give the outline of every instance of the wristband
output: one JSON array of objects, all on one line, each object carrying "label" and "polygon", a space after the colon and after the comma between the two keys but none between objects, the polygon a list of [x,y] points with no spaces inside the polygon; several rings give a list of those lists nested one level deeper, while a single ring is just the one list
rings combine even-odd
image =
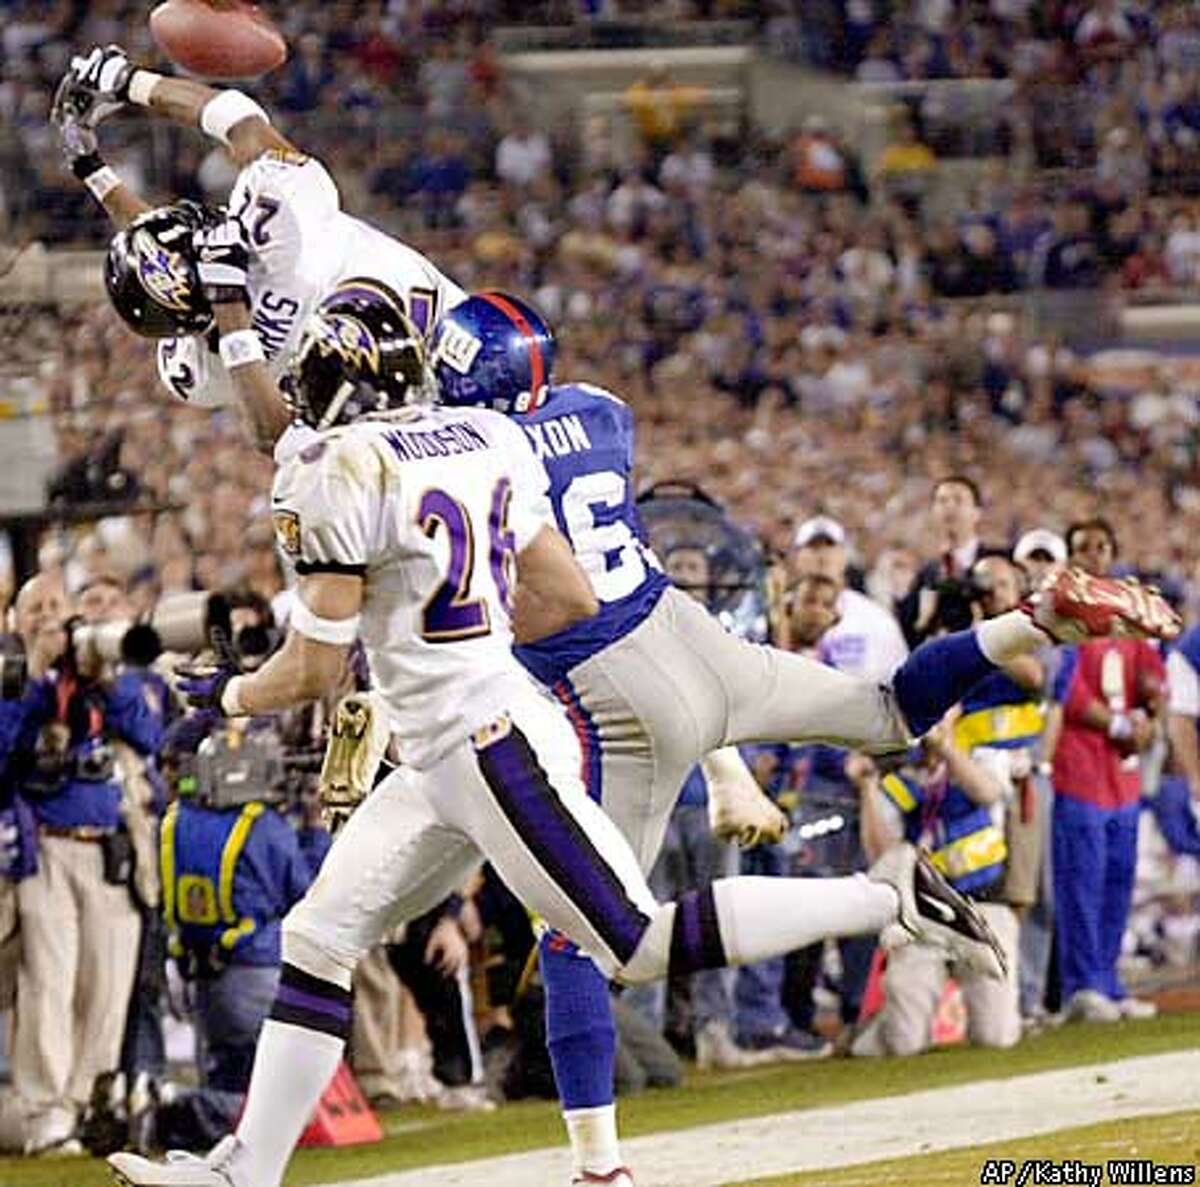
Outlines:
[{"label": "wristband", "polygon": [[93,151],[82,155],[74,157],[70,162],[70,168],[74,176],[82,183],[86,183],[89,177],[106,167],[106,163],[97,151]]},{"label": "wristband", "polygon": [[1132,723],[1128,715],[1123,713],[1117,713],[1112,716],[1107,730],[1108,738],[1115,740],[1126,740],[1132,735]]},{"label": "wristband", "polygon": [[163,76],[155,72],[138,68],[133,74],[128,87],[128,98],[132,104],[149,107],[153,90]]},{"label": "wristband", "polygon": [[315,641],[328,644],[349,646],[357,640],[360,615],[341,620],[331,620],[317,616],[308,608],[300,597],[295,596],[290,610],[289,626],[300,634]]},{"label": "wristband", "polygon": [[123,183],[114,170],[107,166],[104,166],[84,179],[84,184],[95,199],[101,203],[116,189]]},{"label": "wristband", "polygon": [[245,119],[257,117],[270,124],[268,113],[256,102],[239,90],[223,90],[207,103],[201,112],[200,127],[208,135],[228,146],[228,137],[233,128]]},{"label": "wristband", "polygon": [[252,329],[241,329],[224,334],[219,341],[219,353],[223,364],[229,370],[256,362],[265,362],[265,354],[259,335]]},{"label": "wristband", "polygon": [[231,678],[226,684],[220,699],[220,706],[223,713],[229,717],[244,716],[248,713],[242,703],[240,693],[246,677],[238,675]]}]

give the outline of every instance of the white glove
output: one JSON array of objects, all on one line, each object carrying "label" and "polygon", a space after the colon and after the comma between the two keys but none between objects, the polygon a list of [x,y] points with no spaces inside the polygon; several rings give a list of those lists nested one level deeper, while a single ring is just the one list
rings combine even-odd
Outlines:
[{"label": "white glove", "polygon": [[74,119],[92,128],[126,105],[129,100],[129,90],[136,68],[121,47],[111,45],[103,48],[95,47],[87,55],[74,57],[58,88],[52,110],[52,120],[61,127],[66,120]]}]

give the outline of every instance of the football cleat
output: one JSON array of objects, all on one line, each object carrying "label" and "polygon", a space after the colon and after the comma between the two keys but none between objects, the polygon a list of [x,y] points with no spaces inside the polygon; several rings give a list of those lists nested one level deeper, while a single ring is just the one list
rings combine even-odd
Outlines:
[{"label": "football cleat", "polygon": [[235,1174],[233,1162],[242,1145],[234,1135],[228,1135],[204,1158],[180,1151],[170,1151],[165,1162],[157,1162],[132,1153],[113,1154],[106,1159],[119,1187],[250,1187],[246,1182]]},{"label": "football cleat", "polygon": [[1132,578],[1115,579],[1094,576],[1075,566],[1061,570],[1025,603],[1024,608],[1035,624],[1056,643],[1067,644],[1103,637],[1155,638],[1170,641],[1182,632],[1183,622],[1159,591]]},{"label": "football cleat", "polygon": [[726,747],[711,753],[702,761],[702,769],[708,786],[708,814],[711,831],[719,840],[735,842],[742,849],[766,843],[776,844],[783,840],[789,824],[788,817],[763,791],[734,747]]},{"label": "football cleat", "polygon": [[631,1171],[624,1167],[618,1167],[607,1174],[601,1175],[594,1172],[585,1171],[577,1173],[571,1180],[572,1187],[589,1184],[602,1184],[608,1187],[635,1187]]},{"label": "football cleat", "polygon": [[335,834],[372,789],[377,771],[390,737],[386,708],[369,692],[354,692],[343,697],[335,709],[318,784],[319,796],[327,827]]},{"label": "football cleat", "polygon": [[896,932],[900,932],[901,942],[918,941],[944,949],[952,959],[962,963],[971,970],[997,980],[1006,979],[1008,967],[1002,946],[975,905],[953,888],[936,868],[926,853],[907,843],[900,843],[889,848],[868,871],[869,879],[890,885],[899,895],[898,928],[884,931],[884,947],[896,947]]}]

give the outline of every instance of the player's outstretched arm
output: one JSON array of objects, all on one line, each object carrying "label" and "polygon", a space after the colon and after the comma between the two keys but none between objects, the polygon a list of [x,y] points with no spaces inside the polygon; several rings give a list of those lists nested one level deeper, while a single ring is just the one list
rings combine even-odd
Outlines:
[{"label": "player's outstretched arm", "polygon": [[268,150],[296,152],[290,142],[272,127],[265,109],[239,90],[218,90],[193,80],[175,78],[137,67],[119,46],[107,46],[73,59],[60,92],[61,107],[91,127],[125,105],[140,107],[184,125],[199,128],[228,147],[238,165],[246,165]]},{"label": "player's outstretched arm", "polygon": [[58,132],[60,144],[67,167],[104,209],[117,228],[122,228],[151,207],[123,181],[101,156],[95,131],[64,108],[63,96],[70,86],[68,78],[60,86],[52,112],[52,120]]},{"label": "player's outstretched arm", "polygon": [[262,452],[271,453],[277,440],[289,426],[291,418],[286,402],[267,366],[262,342],[252,327],[246,286],[250,255],[244,229],[236,218],[230,218],[218,226],[197,232],[194,241],[197,252],[197,268],[205,295],[211,303],[220,337],[219,346],[220,356],[250,423],[255,444]]},{"label": "player's outstretched arm", "polygon": [[282,647],[252,674],[240,675],[230,666],[220,666],[206,672],[189,672],[178,686],[192,707],[219,712],[229,717],[269,713],[314,701],[337,688],[344,672],[349,650],[356,637],[363,590],[363,579],[355,575],[322,572],[303,576],[298,581],[288,633]]}]

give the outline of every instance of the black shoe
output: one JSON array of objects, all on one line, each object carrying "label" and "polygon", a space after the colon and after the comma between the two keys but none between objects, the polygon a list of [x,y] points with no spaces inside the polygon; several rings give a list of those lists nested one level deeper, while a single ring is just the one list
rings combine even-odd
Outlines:
[{"label": "black shoe", "polygon": [[997,980],[1005,980],[1008,972],[1007,960],[1000,943],[975,905],[950,885],[924,852],[905,842],[891,847],[877,860],[868,873],[869,878],[890,885],[899,896],[898,924],[911,939],[945,949],[954,960],[961,962],[972,970]]}]

